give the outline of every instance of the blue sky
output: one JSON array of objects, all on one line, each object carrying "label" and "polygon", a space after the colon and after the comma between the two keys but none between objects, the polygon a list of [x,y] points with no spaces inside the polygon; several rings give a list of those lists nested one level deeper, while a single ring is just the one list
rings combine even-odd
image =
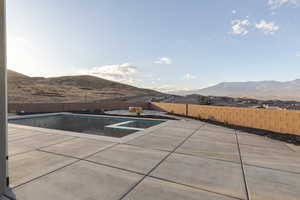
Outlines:
[{"label": "blue sky", "polygon": [[14,0],[7,3],[8,49],[8,64],[10,69],[33,76],[52,76],[89,74],[142,87],[153,88],[164,90],[191,89],[201,88],[225,81],[285,80],[300,79],[300,0],[124,0]]}]

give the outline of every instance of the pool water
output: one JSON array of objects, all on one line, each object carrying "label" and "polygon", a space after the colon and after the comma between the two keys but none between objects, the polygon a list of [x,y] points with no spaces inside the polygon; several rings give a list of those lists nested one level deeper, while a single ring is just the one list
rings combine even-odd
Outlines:
[{"label": "pool water", "polygon": [[19,119],[15,119],[9,120],[9,123],[35,127],[52,129],[68,131],[79,132],[85,134],[90,134],[106,136],[115,137],[120,138],[125,136],[136,132],[159,124],[163,122],[159,120],[143,120],[127,118],[93,116],[73,115],[63,114],[53,115],[38,117],[31,117]]}]

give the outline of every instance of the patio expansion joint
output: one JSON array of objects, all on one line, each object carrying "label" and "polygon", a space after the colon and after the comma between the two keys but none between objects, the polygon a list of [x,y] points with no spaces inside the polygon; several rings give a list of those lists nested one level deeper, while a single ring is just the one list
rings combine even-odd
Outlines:
[{"label": "patio expansion joint", "polygon": [[[149,175],[171,155],[176,153],[175,151],[182,145],[193,135],[200,129],[204,126],[201,126],[196,130],[188,136],[173,149],[172,151],[160,150],[158,151],[166,152],[168,153],[165,157],[146,174],[113,166],[88,160],[86,159],[98,153],[114,147],[122,143],[115,143],[94,153],[89,155],[82,158],[78,158],[73,156],[46,151],[38,148],[36,149],[35,150],[47,153],[71,158],[76,159],[75,161],[50,172],[41,176],[35,178],[25,183],[23,183],[14,187],[14,189],[16,189],[26,184],[53,173],[62,169],[70,166],[76,163],[81,161],[85,161],[96,164],[121,170],[141,175],[144,176],[135,184],[124,194],[118,199],[120,200],[124,199],[127,195],[139,185],[145,178],[149,177],[168,182],[199,190],[200,190],[216,194],[223,196],[226,196],[231,198],[238,199],[242,200],[242,199],[224,194],[215,192],[185,184],[179,183],[169,180],[157,177],[156,177]],[[72,138],[72,139],[65,141],[59,142],[58,144],[66,142],[77,138]],[[49,146],[56,145],[54,144],[50,144],[52,145],[47,145]],[[133,146],[137,146],[135,145],[130,145]],[[43,148],[45,147],[40,147]],[[195,157],[197,156],[192,156]],[[230,162],[232,161],[227,161]]]},{"label": "patio expansion joint", "polygon": [[[155,128],[157,129],[153,129],[149,131],[147,131],[147,132],[133,138],[128,140],[129,141],[122,142],[120,143],[124,143],[128,145],[130,144],[127,144],[127,142],[132,141],[139,138],[149,135],[153,132],[165,127],[167,127],[167,125],[163,123],[162,124],[161,126],[160,125],[156,125],[159,126],[161,127],[159,127]],[[148,129],[143,130],[145,131]],[[134,146],[136,145],[131,145]],[[150,128],[152,128],[151,126]]]},{"label": "patio expansion joint", "polygon": [[[81,158],[74,156],[67,155],[62,153],[57,153],[41,149],[41,148],[35,150],[42,152],[51,154],[65,157],[70,158],[86,161],[87,161],[89,160],[85,160],[88,158],[108,149],[112,148],[120,143],[114,143],[110,145],[108,145],[95,152]],[[44,148],[43,146],[42,148]]]},{"label": "patio expansion joint", "polygon": [[71,141],[72,140],[78,139],[80,137],[75,137],[71,136],[71,138],[65,140],[55,143],[43,146],[36,148],[35,149],[37,150],[42,148],[46,148],[54,145],[60,144]]},{"label": "patio expansion joint", "polygon": [[286,147],[287,145],[287,148],[291,150],[293,152],[298,152],[289,146],[290,145],[285,144]]},{"label": "patio expansion joint", "polygon": [[23,152],[13,154],[9,155],[9,158],[19,155],[32,152],[38,150],[34,148],[34,149]]},{"label": "patio expansion joint", "polygon": [[36,180],[38,180],[38,179],[53,173],[59,170],[63,169],[76,163],[80,161],[79,159],[77,160],[76,160],[68,164],[54,170],[44,174],[40,176],[34,178],[26,182],[20,184],[13,187],[12,188],[12,189],[16,189],[22,186],[32,182]]},{"label": "patio expansion joint", "polygon": [[[231,198],[243,200],[241,199],[236,197],[221,193],[216,192],[201,188],[202,187],[197,187],[190,185],[181,183],[166,179],[150,175],[150,174],[153,170],[148,173],[143,173],[127,169],[120,167],[115,166],[99,162],[92,161],[87,159],[87,158],[92,156],[102,151],[97,151],[99,152],[94,153],[83,158],[79,158],[62,154],[51,152],[43,150],[39,150],[39,151],[52,154],[57,155],[63,156],[75,159],[79,159],[79,161],[84,161],[89,162],[94,164],[112,168],[124,171],[135,174],[140,175],[145,177],[143,178],[149,177],[160,180],[175,184],[180,185],[191,188],[208,192],[213,193],[219,195],[226,196]],[[110,147],[106,147],[108,148],[103,149],[103,151],[108,150],[119,144],[114,144]],[[215,159],[211,158],[204,157],[202,158],[214,160],[225,161],[223,160]],[[226,161],[224,162],[228,162],[236,164],[241,164],[239,163],[238,163],[230,161]],[[166,152],[170,154],[172,152],[166,151],[164,151],[162,152]],[[196,158],[198,157],[196,156],[191,156]],[[173,154],[179,154],[177,153],[173,152],[175,153]],[[162,163],[164,160],[161,161],[161,162]],[[142,182],[144,179],[140,181]],[[187,154],[182,154],[185,155]],[[186,155],[189,156],[191,155]]]},{"label": "patio expansion joint", "polygon": [[282,172],[287,173],[298,175],[300,174],[300,172],[289,171],[287,170],[278,169],[267,167],[256,165],[252,164],[244,163],[244,165],[254,167],[265,169],[271,170],[274,171]]},{"label": "patio expansion joint", "polygon": [[144,176],[146,174],[139,172],[131,170],[126,169],[124,168],[118,167],[111,165],[100,162],[93,161],[88,159],[90,157],[94,156],[96,154],[100,153],[100,152],[108,150],[120,144],[118,143],[116,143],[102,149],[96,152],[86,156],[82,158],[72,156],[64,154],[52,152],[50,151],[40,149],[36,150],[38,151],[51,154],[65,157],[75,159],[80,161],[84,161],[98,165],[104,166],[120,170],[125,171],[132,173],[133,173]]},{"label": "patio expansion joint", "polygon": [[188,156],[196,158],[202,158],[210,160],[213,160],[225,162],[237,164],[240,164],[240,162],[232,161],[223,159],[215,158],[207,156],[200,155],[196,156],[191,154],[179,152],[174,152],[174,154],[176,154]]},{"label": "patio expansion joint", "polygon": [[70,158],[76,159],[76,160],[68,164],[51,171],[42,175],[32,179],[24,183],[17,185],[13,187],[12,188],[12,189],[16,189],[24,185],[39,179],[43,177],[48,175],[65,168],[70,166],[81,161],[85,161],[85,159],[98,153],[113,147],[119,144],[117,143],[110,145],[109,146],[98,151],[83,158],[77,158],[75,157],[62,154],[55,153],[46,151],[40,149],[36,149],[36,151],[38,151],[51,154],[57,155]]},{"label": "patio expansion joint", "polygon": [[[270,147],[264,147],[260,145],[250,144],[240,144],[240,145],[249,147],[260,148],[273,149]],[[293,150],[289,147],[287,146],[289,145],[283,144],[288,148],[289,152],[297,152]]]},{"label": "patio expansion joint", "polygon": [[[202,158],[211,160],[215,160],[219,161],[232,163],[236,164],[240,164],[240,160],[239,162],[235,161],[233,161],[222,159],[215,158],[201,155],[200,157],[200,155],[196,156],[192,154],[180,152],[172,152],[175,154],[183,155],[192,157],[197,158]],[[136,147],[142,148],[145,149],[159,151],[163,152],[170,153],[171,151],[155,148],[147,148],[140,145],[128,144],[127,142],[125,145]]]},{"label": "patio expansion joint", "polygon": [[[67,140],[62,141],[52,144],[40,147],[37,148],[33,147],[32,146],[32,150],[24,151],[26,152],[14,153],[16,154],[9,155],[9,157],[13,157],[19,155],[31,152],[40,150],[41,148],[45,148],[50,147],[50,146],[59,144],[70,141],[76,139],[78,139],[78,137],[73,137],[75,138],[71,138]],[[31,148],[31,146],[27,145],[24,146],[26,146]],[[24,138],[22,139],[26,139],[28,138]],[[14,142],[16,141],[12,141],[10,142]],[[37,136],[36,134],[35,136]]]},{"label": "patio expansion joint", "polygon": [[147,177],[150,177],[150,174],[156,169],[171,155],[183,144],[203,126],[200,126],[199,128],[194,131],[181,142],[171,151],[158,163],[146,174],[136,183],[126,192],[117,200],[121,200],[123,199],[132,191]]},{"label": "patio expansion joint", "polygon": [[149,177],[163,181],[170,183],[171,183],[179,185],[190,188],[203,191],[215,194],[222,196],[225,196],[231,198],[240,200],[244,200],[244,199],[233,196],[226,194],[220,193],[213,191],[209,190],[199,187],[197,187],[190,185],[182,183],[181,183],[167,179],[154,176],[150,175],[147,176]]},{"label": "patio expansion joint", "polygon": [[249,194],[248,187],[247,183],[246,178],[244,167],[244,166],[241,153],[239,141],[237,133],[236,132],[238,131],[235,131],[235,135],[237,144],[238,150],[240,161],[241,167],[243,178],[245,188],[246,196],[247,200],[250,200]]},{"label": "patio expansion joint", "polygon": [[112,165],[107,164],[99,162],[91,161],[92,160],[81,159],[84,161],[89,162],[94,164],[108,167],[124,171],[132,173],[143,176],[146,176],[146,174],[139,172],[123,168],[114,166]]},{"label": "patio expansion joint", "polygon": [[[32,135],[21,138],[14,139],[7,141],[10,142],[14,142],[19,141],[25,139],[27,139],[33,137],[43,135],[47,135],[43,133],[39,133],[39,134]],[[18,134],[17,132],[16,134]]]}]

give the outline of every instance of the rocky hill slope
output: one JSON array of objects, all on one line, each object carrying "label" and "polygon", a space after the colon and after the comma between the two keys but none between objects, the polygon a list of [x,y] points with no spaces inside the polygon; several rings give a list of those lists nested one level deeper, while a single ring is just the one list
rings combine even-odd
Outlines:
[{"label": "rocky hill slope", "polygon": [[292,100],[300,100],[300,79],[296,79],[296,80],[284,82],[274,81],[263,81],[241,82],[226,82],[218,84],[214,86],[194,91],[189,91],[192,93],[204,95],[222,96],[239,97],[243,97],[261,99],[265,100],[269,99]]},{"label": "rocky hill slope", "polygon": [[8,70],[8,97],[9,103],[46,103],[63,102],[92,102],[104,99],[108,99],[135,96],[160,96],[162,93],[153,90],[143,89],[120,83],[107,80],[93,76],[89,76],[85,75],[81,76],[69,76],[49,78],[37,77],[31,77],[18,73],[14,71]]}]

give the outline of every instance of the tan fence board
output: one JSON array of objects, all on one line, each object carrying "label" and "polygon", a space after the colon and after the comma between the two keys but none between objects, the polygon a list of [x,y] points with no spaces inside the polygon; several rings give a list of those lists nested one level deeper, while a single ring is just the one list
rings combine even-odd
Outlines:
[{"label": "tan fence board", "polygon": [[[187,112],[189,117],[191,117],[208,120],[213,120],[218,122],[227,123],[240,126],[253,128],[266,130],[276,132],[284,133],[288,133],[300,135],[300,111],[286,110],[277,110],[261,109],[247,108],[227,107],[215,106],[193,105],[189,104],[188,106],[185,104],[163,103],[152,103],[155,107],[170,113],[181,115],[186,115]],[[188,107],[188,112],[185,108]]]}]

